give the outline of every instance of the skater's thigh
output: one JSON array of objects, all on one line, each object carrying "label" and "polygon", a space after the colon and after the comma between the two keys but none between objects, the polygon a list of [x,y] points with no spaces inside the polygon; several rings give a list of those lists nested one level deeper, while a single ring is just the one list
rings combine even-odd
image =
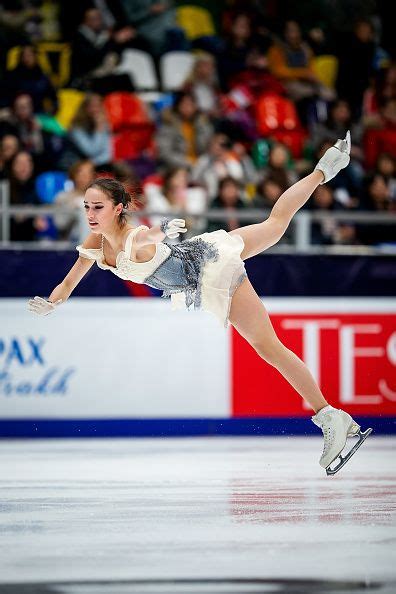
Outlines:
[{"label": "skater's thigh", "polygon": [[229,318],[230,322],[235,328],[248,342],[254,346],[258,346],[264,344],[268,346],[279,342],[271,322],[267,311],[247,277],[241,284],[235,292],[232,300]]}]

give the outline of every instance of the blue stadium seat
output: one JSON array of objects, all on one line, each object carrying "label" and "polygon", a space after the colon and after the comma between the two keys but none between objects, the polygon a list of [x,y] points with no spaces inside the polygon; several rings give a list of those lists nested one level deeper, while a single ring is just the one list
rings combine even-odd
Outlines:
[{"label": "blue stadium seat", "polygon": [[35,186],[36,192],[42,203],[52,203],[56,195],[61,191],[65,189],[65,185],[68,179],[67,174],[59,171],[51,171],[40,174],[36,179]]}]

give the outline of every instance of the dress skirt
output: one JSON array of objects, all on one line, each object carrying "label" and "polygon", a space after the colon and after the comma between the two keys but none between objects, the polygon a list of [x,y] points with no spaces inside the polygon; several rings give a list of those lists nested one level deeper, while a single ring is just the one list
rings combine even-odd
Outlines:
[{"label": "dress skirt", "polygon": [[[207,259],[203,262],[197,289],[199,296],[199,308],[214,314],[226,329],[229,324],[229,316],[232,298],[235,291],[247,276],[244,263],[240,256],[244,246],[244,242],[241,236],[236,234],[231,235],[223,229],[213,232],[200,234],[182,243],[186,244],[201,239],[202,241],[212,245],[216,254],[215,258]],[[171,294],[171,310],[189,309],[189,305],[186,301],[186,292],[182,291]]]}]

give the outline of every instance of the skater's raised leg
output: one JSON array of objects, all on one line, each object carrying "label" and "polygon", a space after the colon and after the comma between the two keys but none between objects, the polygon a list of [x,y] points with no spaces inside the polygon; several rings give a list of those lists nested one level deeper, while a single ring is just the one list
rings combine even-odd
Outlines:
[{"label": "skater's raised leg", "polygon": [[315,171],[296,183],[283,193],[274,206],[268,219],[262,222],[235,229],[228,233],[240,235],[244,241],[245,246],[240,257],[244,260],[260,253],[278,242],[284,234],[291,220],[296,213],[307,201],[317,187],[324,179],[322,171]]},{"label": "skater's raised leg", "polygon": [[348,165],[350,158],[350,148],[351,144],[349,131],[344,140],[338,140],[333,147],[329,148],[319,161],[312,173],[297,182],[283,193],[272,208],[269,218],[263,222],[236,229],[229,233],[241,236],[244,241],[245,245],[241,255],[241,259],[246,259],[260,253],[278,242],[285,232],[293,217],[308,200],[318,185],[325,183],[334,177],[342,169]]}]

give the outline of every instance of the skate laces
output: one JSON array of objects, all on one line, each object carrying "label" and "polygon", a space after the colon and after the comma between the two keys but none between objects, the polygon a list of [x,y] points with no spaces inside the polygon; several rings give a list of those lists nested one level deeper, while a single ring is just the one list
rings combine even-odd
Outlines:
[{"label": "skate laces", "polygon": [[335,431],[333,427],[331,427],[331,415],[332,414],[328,413],[323,415],[322,419],[317,419],[316,417],[312,417],[312,421],[319,427],[321,428],[324,438],[324,444],[322,456],[324,456],[332,446],[334,442],[335,436]]}]

